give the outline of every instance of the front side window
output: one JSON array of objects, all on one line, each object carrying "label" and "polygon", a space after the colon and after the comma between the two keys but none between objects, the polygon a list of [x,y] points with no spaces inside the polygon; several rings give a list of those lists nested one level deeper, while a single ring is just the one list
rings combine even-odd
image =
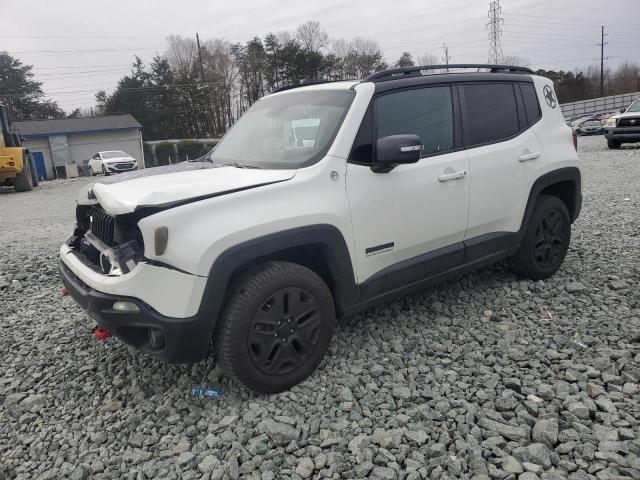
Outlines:
[{"label": "front side window", "polygon": [[519,129],[517,105],[513,85],[509,83],[488,83],[480,84],[463,85],[463,93],[467,114],[467,121],[465,127],[466,146],[471,146],[502,141],[515,135]]},{"label": "front side window", "polygon": [[221,164],[239,164],[259,168],[300,168],[314,163],[322,158],[329,149],[353,100],[355,93],[349,90],[307,90],[266,97],[258,101],[245,113],[208,156],[208,160]]},{"label": "front side window", "polygon": [[377,139],[392,135],[413,134],[420,136],[422,146],[422,152],[421,157],[452,149],[454,145],[454,133],[453,110],[451,88],[447,86],[407,90],[383,95],[376,99],[375,106],[375,115],[376,135]]}]

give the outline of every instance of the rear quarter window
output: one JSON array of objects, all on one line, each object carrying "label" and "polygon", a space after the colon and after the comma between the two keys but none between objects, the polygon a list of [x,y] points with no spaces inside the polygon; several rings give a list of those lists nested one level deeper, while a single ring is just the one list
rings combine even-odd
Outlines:
[{"label": "rear quarter window", "polygon": [[521,83],[520,88],[522,93],[525,110],[529,126],[534,124],[539,120],[541,116],[541,112],[537,96],[534,85],[526,83]]},{"label": "rear quarter window", "polygon": [[463,85],[463,95],[466,108],[465,142],[466,146],[471,146],[497,142],[510,138],[519,132],[518,111],[513,83],[487,83],[485,84],[477,84]]}]

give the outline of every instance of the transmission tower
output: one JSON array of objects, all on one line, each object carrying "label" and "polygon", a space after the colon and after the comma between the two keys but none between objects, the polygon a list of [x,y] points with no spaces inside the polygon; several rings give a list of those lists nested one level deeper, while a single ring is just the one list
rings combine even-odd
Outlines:
[{"label": "transmission tower", "polygon": [[503,60],[503,55],[501,41],[502,30],[501,26],[504,20],[501,16],[502,11],[499,0],[495,0],[490,3],[488,15],[488,20],[486,27],[489,33],[489,47],[488,64],[500,64]]}]

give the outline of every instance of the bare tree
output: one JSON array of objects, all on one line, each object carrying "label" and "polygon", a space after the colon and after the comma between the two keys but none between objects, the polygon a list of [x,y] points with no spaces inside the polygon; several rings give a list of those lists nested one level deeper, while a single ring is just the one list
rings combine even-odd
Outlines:
[{"label": "bare tree", "polygon": [[233,123],[234,119],[232,102],[236,87],[237,68],[231,45],[227,40],[220,38],[205,41],[203,51],[203,63],[210,101],[213,120],[213,128],[216,134],[224,133]]},{"label": "bare tree", "polygon": [[168,61],[171,68],[178,78],[187,78],[191,73],[196,61],[198,52],[195,40],[189,38],[185,38],[179,35],[171,35],[167,37],[168,47],[164,56]]},{"label": "bare tree", "polygon": [[441,62],[440,61],[438,56],[427,52],[422,55],[417,56],[418,61],[418,65],[437,65]]},{"label": "bare tree", "polygon": [[313,52],[318,52],[329,44],[329,38],[327,32],[321,29],[319,21],[307,21],[307,22],[298,26],[297,28],[295,37],[305,50]]},{"label": "bare tree", "polygon": [[509,56],[505,55],[502,60],[502,64],[512,66],[517,66],[526,67],[530,65],[530,62],[526,59],[522,57],[516,56]]}]

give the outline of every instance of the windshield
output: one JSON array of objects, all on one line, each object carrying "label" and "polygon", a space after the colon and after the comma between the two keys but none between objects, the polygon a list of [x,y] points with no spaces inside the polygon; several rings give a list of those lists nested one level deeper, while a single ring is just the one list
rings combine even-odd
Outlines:
[{"label": "windshield", "polygon": [[264,98],[255,103],[223,138],[208,156],[213,163],[230,164],[238,164],[261,168],[299,168],[310,165],[321,159],[327,152],[346,114],[355,94],[352,90],[330,91],[315,90],[288,93]]},{"label": "windshield", "polygon": [[598,120],[589,120],[583,123],[584,126],[600,126],[601,124],[602,123]]},{"label": "windshield", "polygon": [[625,113],[634,112],[640,112],[640,100],[637,100],[630,105]]},{"label": "windshield", "polygon": [[122,151],[109,151],[105,152],[102,152],[100,156],[104,159],[116,158],[121,157],[129,157],[130,155]]}]

